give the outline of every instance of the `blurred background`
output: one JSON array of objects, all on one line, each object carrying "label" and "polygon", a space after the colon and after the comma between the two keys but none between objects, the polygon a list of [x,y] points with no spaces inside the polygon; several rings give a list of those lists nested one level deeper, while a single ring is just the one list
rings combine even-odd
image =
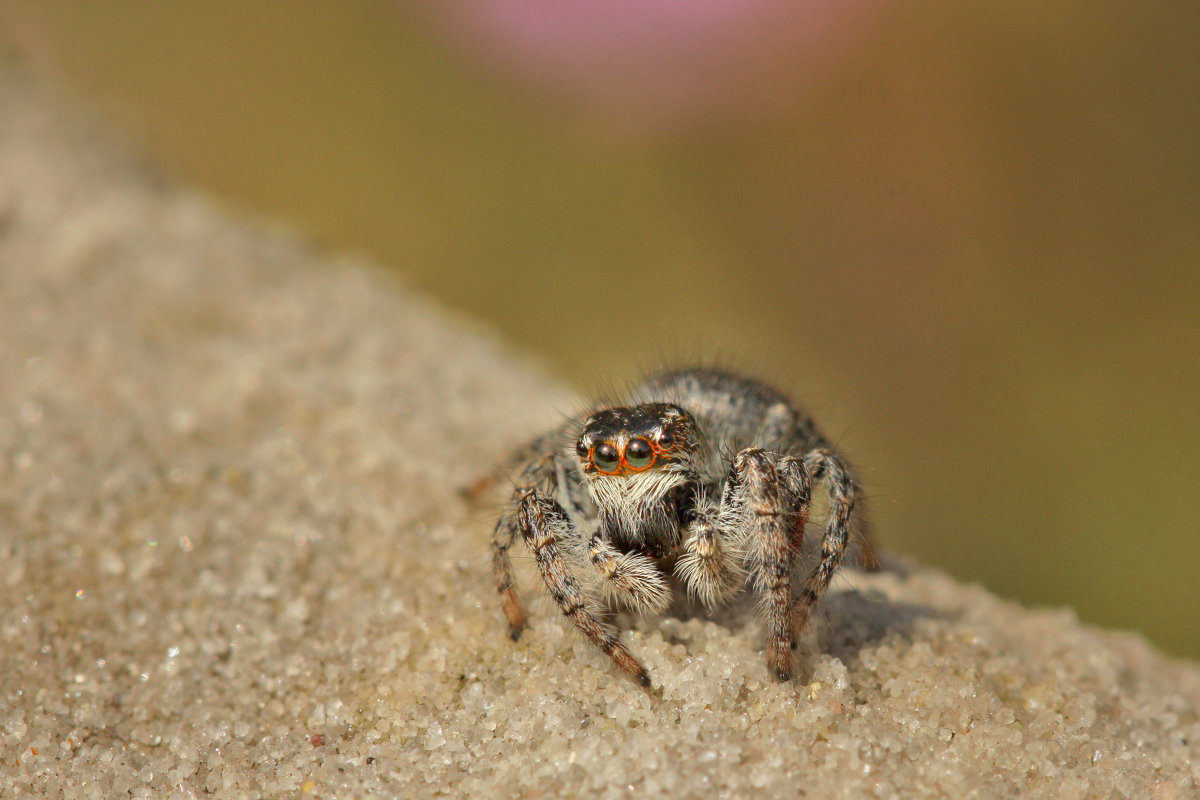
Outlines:
[{"label": "blurred background", "polygon": [[802,399],[861,467],[883,543],[1026,603],[1073,606],[1087,622],[1141,631],[1170,653],[1200,658],[1200,534],[1196,502],[1200,471],[1200,10],[1197,2],[818,2],[814,0],[644,0],[636,5],[544,0],[317,3],[6,0],[0,7],[0,40],[142,139],[167,171],[259,216],[282,219],[323,243],[391,264],[409,284],[499,329],[510,341],[539,354],[582,391],[626,380],[665,359],[717,359],[766,377]]}]

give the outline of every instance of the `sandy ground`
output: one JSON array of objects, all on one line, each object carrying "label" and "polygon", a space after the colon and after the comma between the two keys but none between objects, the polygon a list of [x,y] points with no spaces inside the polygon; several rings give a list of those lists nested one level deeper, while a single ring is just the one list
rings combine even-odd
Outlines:
[{"label": "sandy ground", "polygon": [[0,73],[0,797],[628,797],[1200,797],[1200,668],[1169,661],[1135,636],[1082,627],[1070,611],[1031,611],[894,558],[881,574],[845,573],[800,652],[802,675],[787,685],[768,678],[759,624],[744,606],[711,618],[683,613],[633,622],[626,639],[654,676],[651,692],[624,679],[524,582],[533,628],[515,645],[505,635],[489,573],[487,542],[495,508],[470,507],[458,494],[513,445],[575,406],[568,391],[478,327],[416,296],[374,268],[323,254],[287,235],[245,222],[193,194],[154,179],[135,156],[8,64]]}]

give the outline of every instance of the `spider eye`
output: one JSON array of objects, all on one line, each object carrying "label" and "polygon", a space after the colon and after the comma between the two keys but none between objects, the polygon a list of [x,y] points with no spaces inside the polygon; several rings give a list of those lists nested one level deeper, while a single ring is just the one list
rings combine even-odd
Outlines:
[{"label": "spider eye", "polygon": [[657,439],[658,444],[665,447],[668,447],[674,444],[675,439],[672,433],[668,430],[664,429],[658,434]]},{"label": "spider eye", "polygon": [[600,472],[614,472],[618,468],[620,461],[619,454],[615,447],[608,443],[604,443],[595,447],[592,457],[593,463]]},{"label": "spider eye", "polygon": [[634,438],[627,443],[625,450],[625,458],[630,467],[636,469],[644,468],[650,465],[654,460],[654,452],[649,442],[643,438]]},{"label": "spider eye", "polygon": [[579,439],[576,446],[576,451],[580,458],[586,458],[589,453],[589,448],[587,442],[583,439]]}]

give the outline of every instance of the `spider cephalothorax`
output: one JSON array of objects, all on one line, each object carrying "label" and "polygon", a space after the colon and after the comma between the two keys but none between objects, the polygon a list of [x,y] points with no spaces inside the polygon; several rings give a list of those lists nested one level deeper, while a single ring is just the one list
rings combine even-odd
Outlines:
[{"label": "spider cephalothorax", "polygon": [[[625,671],[647,686],[650,677],[601,618],[603,603],[585,593],[573,570],[589,570],[598,577],[605,600],[648,612],[662,612],[671,603],[670,581],[680,581],[692,596],[710,608],[725,601],[749,580],[761,597],[768,628],[768,665],[781,681],[791,678],[791,647],[846,553],[853,518],[864,528],[861,512],[856,513],[857,488],[848,466],[817,430],[782,394],[760,383],[713,370],[689,370],[653,376],[633,391],[627,404],[597,410],[582,423],[542,436],[522,451],[523,465],[510,507],[497,524],[493,540],[493,563],[503,608],[514,640],[524,627],[524,616],[515,593],[508,550],[519,533],[532,552],[547,590],[566,616]],[[813,484],[828,483],[829,512],[819,561],[793,598],[793,574],[809,513]],[[871,565],[875,559],[863,529],[863,559]],[[561,449],[564,433],[572,445]]]},{"label": "spider cephalothorax", "polygon": [[606,409],[593,414],[585,423],[575,446],[587,491],[598,513],[598,523],[606,538],[622,551],[639,551],[655,557],[665,557],[678,543],[679,534],[677,490],[695,480],[697,452],[701,445],[694,421],[678,406],[666,403],[651,403],[637,406]]}]

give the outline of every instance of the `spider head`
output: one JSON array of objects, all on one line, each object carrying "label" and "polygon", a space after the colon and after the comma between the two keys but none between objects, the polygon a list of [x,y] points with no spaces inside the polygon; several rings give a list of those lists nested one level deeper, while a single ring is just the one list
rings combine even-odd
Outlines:
[{"label": "spider head", "polygon": [[686,473],[693,470],[693,461],[699,438],[695,425],[689,415],[676,405],[665,403],[649,403],[641,405],[601,410],[587,419],[575,447],[584,474],[591,480],[603,477],[630,477],[643,473]]},{"label": "spider head", "polygon": [[701,438],[694,420],[678,406],[666,403],[649,403],[640,405],[606,409],[593,414],[585,423],[575,446],[588,491],[596,506],[601,528],[619,548],[663,556],[677,543],[678,527],[674,490],[695,478]]}]

